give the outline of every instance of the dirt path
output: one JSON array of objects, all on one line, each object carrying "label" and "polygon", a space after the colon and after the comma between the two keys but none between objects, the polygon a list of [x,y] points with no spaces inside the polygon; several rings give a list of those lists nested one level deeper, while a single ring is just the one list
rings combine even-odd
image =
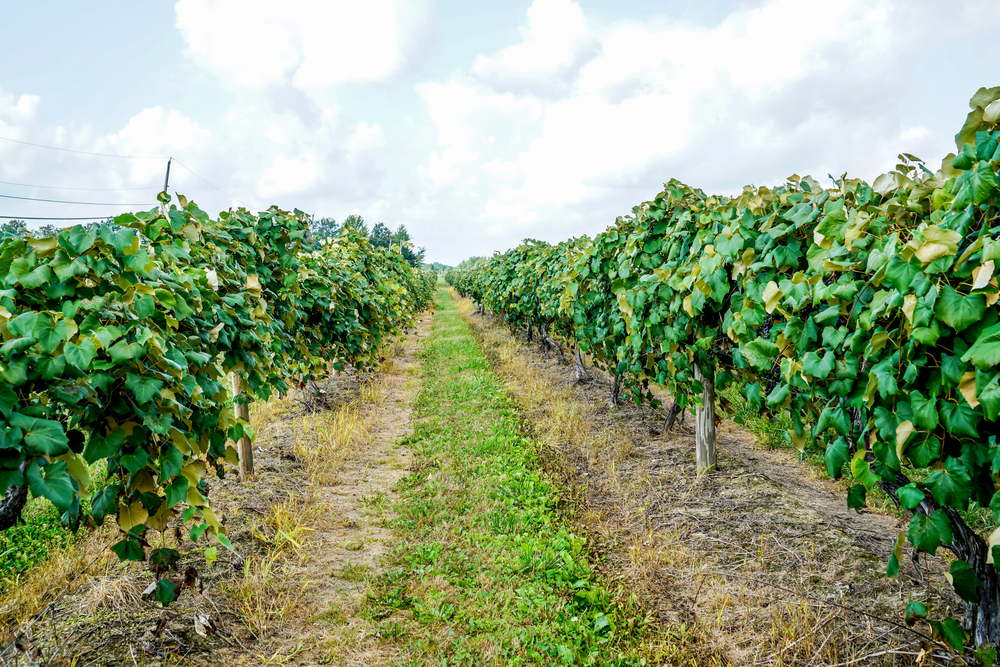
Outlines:
[{"label": "dirt path", "polygon": [[960,602],[944,579],[941,558],[913,560],[908,547],[898,579],[885,578],[886,563],[906,520],[868,510],[860,515],[846,507],[844,488],[809,463],[798,461],[795,450],[772,450],[758,445],[754,436],[728,420],[719,427],[719,470],[699,478],[695,469],[693,419],[669,433],[663,432],[663,419],[647,407],[627,403],[613,409],[608,405],[611,381],[607,375],[590,367],[592,381],[577,385],[571,367],[549,357],[466,305],[465,315],[498,373],[503,375],[538,439],[552,449],[549,466],[566,484],[570,511],[601,551],[604,572],[641,596],[668,632],[695,637],[705,648],[704,663],[739,664],[834,664],[895,648],[900,655],[872,657],[903,665],[918,654],[921,637],[897,626],[910,599],[926,602],[939,612],[960,613]]},{"label": "dirt path", "polygon": [[419,387],[419,341],[430,329],[432,316],[425,313],[412,334],[402,338],[394,356],[383,365],[373,399],[364,416],[367,425],[364,446],[355,448],[333,476],[319,478],[315,487],[316,504],[326,519],[307,539],[308,556],[295,572],[308,582],[307,599],[315,611],[313,624],[302,626],[294,639],[304,646],[313,646],[290,664],[303,665],[323,664],[364,665],[384,664],[392,658],[363,615],[367,580],[381,574],[381,559],[392,546],[393,534],[389,524],[396,483],[409,473],[412,450],[399,442],[412,432],[411,416],[413,398]]}]

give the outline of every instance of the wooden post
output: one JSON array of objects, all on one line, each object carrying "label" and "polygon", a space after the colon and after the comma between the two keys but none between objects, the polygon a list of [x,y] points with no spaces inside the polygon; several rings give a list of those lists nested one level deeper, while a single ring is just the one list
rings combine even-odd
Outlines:
[{"label": "wooden post", "polygon": [[[239,456],[239,473],[241,480],[245,480],[248,476],[253,474],[253,455],[251,439],[247,436],[243,436],[237,444],[237,449]],[[237,417],[249,422],[249,408],[248,404],[237,404],[234,402],[234,408]],[[234,401],[236,397],[242,393],[241,378],[236,372],[231,374]]]},{"label": "wooden post", "polygon": [[702,405],[696,409],[696,457],[698,474],[705,472],[716,466],[715,398],[714,377],[706,378],[699,365],[694,365],[694,378],[701,383],[703,387],[701,398]]}]

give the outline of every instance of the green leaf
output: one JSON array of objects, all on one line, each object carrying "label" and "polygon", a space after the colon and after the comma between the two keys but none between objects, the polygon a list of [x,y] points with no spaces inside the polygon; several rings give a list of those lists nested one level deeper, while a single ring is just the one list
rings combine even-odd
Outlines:
[{"label": "green leaf", "polygon": [[33,451],[51,456],[58,456],[69,451],[69,442],[62,424],[58,421],[34,418],[18,413],[12,413],[9,419],[10,424],[19,428],[24,432],[23,440]]},{"label": "green leaf", "polygon": [[58,236],[59,243],[71,256],[82,255],[93,246],[96,239],[96,232],[91,228],[85,228],[80,225],[75,225],[67,229],[62,231]]},{"label": "green leaf", "polygon": [[885,276],[896,288],[905,294],[908,290],[910,286],[917,274],[921,273],[921,261],[914,256],[909,261],[903,260],[899,254],[893,256],[886,268]]},{"label": "green leaf", "polygon": [[123,340],[116,343],[108,349],[109,356],[114,363],[121,364],[141,357],[147,350],[147,346],[135,342],[131,343],[127,343]]},{"label": "green leaf", "polygon": [[103,436],[96,433],[92,433],[83,454],[85,460],[91,464],[99,460],[109,458],[120,451],[126,440],[126,434],[124,430],[120,428],[109,434]]},{"label": "green leaf", "polygon": [[986,302],[984,297],[980,294],[962,295],[949,285],[945,285],[942,289],[935,304],[935,316],[957,332],[961,332],[971,325],[980,321],[985,313],[986,309]]},{"label": "green leaf", "polygon": [[758,338],[746,345],[742,347],[740,351],[749,364],[754,368],[761,371],[769,370],[774,364],[778,356],[779,351],[776,345],[768,340]]},{"label": "green leaf", "polygon": [[24,287],[28,289],[35,289],[43,286],[50,282],[52,277],[52,272],[50,268],[47,264],[43,264],[30,272],[19,276],[18,281]]},{"label": "green leaf", "polygon": [[809,351],[804,355],[802,364],[804,373],[818,379],[823,379],[827,378],[834,368],[836,363],[836,359],[833,351],[827,351],[822,360],[815,351]]},{"label": "green leaf", "polygon": [[67,342],[63,348],[63,353],[67,361],[74,366],[82,370],[87,370],[96,355],[96,349],[93,342],[90,338],[83,338],[79,346],[72,342]]},{"label": "green leaf", "polygon": [[951,563],[949,570],[952,580],[952,585],[959,597],[965,601],[974,604],[979,604],[980,600],[980,596],[978,590],[980,584],[980,580],[970,565],[965,560],[956,560]]},{"label": "green leaf", "polygon": [[111,548],[118,556],[120,560],[135,561],[145,561],[145,554],[143,548],[137,539],[129,536],[111,546]]},{"label": "green leaf", "polygon": [[848,509],[855,509],[859,514],[863,508],[864,509],[866,502],[866,495],[867,491],[864,485],[856,484],[850,487],[848,491],[847,502]]},{"label": "green leaf", "polygon": [[991,421],[996,421],[1000,414],[1000,374],[996,374],[992,378],[981,391],[977,392],[977,397],[981,404],[983,413],[986,418]]},{"label": "green leaf", "polygon": [[997,189],[997,184],[993,169],[988,161],[983,160],[979,163],[976,168],[969,173],[969,184],[972,190],[974,204],[981,204],[990,198],[994,194]]},{"label": "green leaf", "polygon": [[852,458],[851,463],[851,469],[853,477],[864,486],[867,490],[871,490],[875,484],[879,482],[880,478],[874,473],[865,458],[867,452],[863,449],[859,449]]},{"label": "green leaf", "polygon": [[926,498],[925,494],[912,483],[898,488],[897,497],[902,507],[911,511],[917,508]]},{"label": "green leaf", "polygon": [[910,523],[907,536],[911,543],[919,549],[931,554],[935,553],[937,548],[943,544],[950,544],[953,538],[950,521],[944,510],[939,509],[931,515],[915,514]]},{"label": "green leaf", "polygon": [[933,629],[936,636],[945,640],[955,649],[962,649],[967,638],[967,634],[958,621],[952,618],[947,618],[943,621],[928,621]]},{"label": "green leaf", "polygon": [[820,434],[830,427],[834,427],[838,434],[842,436],[847,436],[850,431],[850,422],[846,410],[842,407],[825,407],[822,412],[816,427],[816,433]]},{"label": "green leaf", "polygon": [[936,397],[925,398],[918,390],[911,390],[909,398],[914,417],[913,422],[918,429],[926,431],[932,431],[938,426],[938,415],[936,407],[937,403]]},{"label": "green leaf", "polygon": [[155,593],[155,598],[162,606],[167,607],[170,603],[175,601],[178,596],[179,586],[171,580],[167,578],[162,578],[157,583]]},{"label": "green leaf", "polygon": [[907,606],[904,619],[907,626],[913,626],[918,620],[925,619],[928,614],[928,609],[926,605],[922,603],[914,601],[910,601]]},{"label": "green leaf", "polygon": [[98,525],[103,525],[103,518],[108,512],[117,510],[117,497],[120,489],[117,485],[111,484],[93,495],[91,503],[91,513]]},{"label": "green leaf", "polygon": [[941,451],[941,441],[936,436],[930,435],[926,435],[921,439],[917,439],[919,433],[911,436],[908,442],[913,443],[908,445],[905,451],[906,455],[915,467],[926,468],[939,459]]},{"label": "green leaf", "polygon": [[941,420],[946,430],[953,436],[966,436],[974,438],[979,437],[977,425],[981,420],[981,416],[964,401],[960,400],[956,403],[945,401],[938,403]]},{"label": "green leaf", "polygon": [[166,500],[168,508],[173,507],[177,504],[186,500],[189,488],[189,482],[187,478],[183,476],[177,476],[166,488]]},{"label": "green leaf", "polygon": [[38,313],[34,312],[26,312],[10,320],[7,324],[8,332],[14,337],[30,337],[32,331],[38,318]]},{"label": "green leaf", "polygon": [[160,459],[160,479],[168,479],[179,475],[183,466],[183,454],[176,446],[170,445],[164,448],[161,452]]},{"label": "green leaf", "polygon": [[850,460],[849,450],[845,439],[842,437],[829,445],[826,450],[825,459],[829,476],[835,478],[840,478],[843,466]]},{"label": "green leaf", "polygon": [[132,373],[128,373],[126,378],[125,385],[134,395],[138,405],[144,406],[150,402],[159,395],[163,385],[163,382],[154,378],[136,375]]},{"label": "green leaf", "polygon": [[965,362],[970,362],[982,370],[987,370],[1000,364],[1000,322],[982,331],[975,342],[961,358]]},{"label": "green leaf", "polygon": [[953,457],[949,457],[943,468],[933,471],[924,482],[924,486],[929,490],[937,503],[944,506],[955,507],[964,507],[972,491],[970,477],[962,461]]},{"label": "green leaf", "polygon": [[37,459],[27,468],[26,477],[32,494],[38,497],[44,497],[51,501],[61,512],[65,512],[73,505],[77,492],[74,482],[68,471],[68,467],[65,461],[58,460],[41,467]]},{"label": "green leaf", "polygon": [[46,313],[40,313],[36,320],[35,324],[32,331],[32,336],[37,339],[42,349],[48,354],[52,354],[66,338],[68,331],[67,322],[61,319],[57,322],[53,321],[52,317]]}]

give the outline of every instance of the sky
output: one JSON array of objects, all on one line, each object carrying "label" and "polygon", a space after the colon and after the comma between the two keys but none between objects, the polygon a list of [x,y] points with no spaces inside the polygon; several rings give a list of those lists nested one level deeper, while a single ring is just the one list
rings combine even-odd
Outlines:
[{"label": "sky", "polygon": [[994,0],[846,0],[820,3],[807,0],[516,0],[471,2],[456,0],[178,0],[174,3],[103,1],[0,2],[0,216],[95,217],[154,207],[171,156],[170,190],[195,201],[212,215],[239,205],[257,211],[273,205],[340,220],[352,213],[394,227],[403,223],[430,260],[453,265],[467,257],[502,251],[529,237],[553,242],[601,231],[676,178],[713,194],[735,194],[745,185],[776,185],[792,174],[873,178],[894,167],[899,152],[917,155],[935,170],[951,151],[975,90],[1000,84],[1000,4]]}]

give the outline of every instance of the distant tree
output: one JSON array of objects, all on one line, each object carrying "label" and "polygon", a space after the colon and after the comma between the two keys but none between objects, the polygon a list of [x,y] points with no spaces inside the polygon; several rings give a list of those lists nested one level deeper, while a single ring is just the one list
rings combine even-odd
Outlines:
[{"label": "distant tree", "polygon": [[394,236],[390,229],[383,223],[379,221],[372,229],[369,238],[372,245],[376,247],[384,248],[388,248],[394,243]]},{"label": "distant tree", "polygon": [[368,236],[369,232],[367,225],[361,215],[352,214],[346,217],[341,228],[351,228],[358,232]]},{"label": "distant tree", "polygon": [[0,224],[0,235],[7,236],[20,236],[29,235],[30,233],[25,222],[21,220],[10,220]]},{"label": "distant tree", "polygon": [[34,233],[34,235],[40,238],[54,236],[58,235],[63,228],[50,224],[43,224]]},{"label": "distant tree", "polygon": [[310,230],[314,240],[318,240],[335,237],[340,232],[340,226],[334,218],[323,217],[323,218],[313,219],[310,225]]},{"label": "distant tree", "polygon": [[473,256],[462,261],[456,268],[458,270],[470,270],[475,268],[479,265],[487,260],[487,258],[482,256]]},{"label": "distant tree", "polygon": [[437,262],[433,262],[426,265],[427,269],[437,272],[445,271],[449,270],[453,268],[452,266]]}]

